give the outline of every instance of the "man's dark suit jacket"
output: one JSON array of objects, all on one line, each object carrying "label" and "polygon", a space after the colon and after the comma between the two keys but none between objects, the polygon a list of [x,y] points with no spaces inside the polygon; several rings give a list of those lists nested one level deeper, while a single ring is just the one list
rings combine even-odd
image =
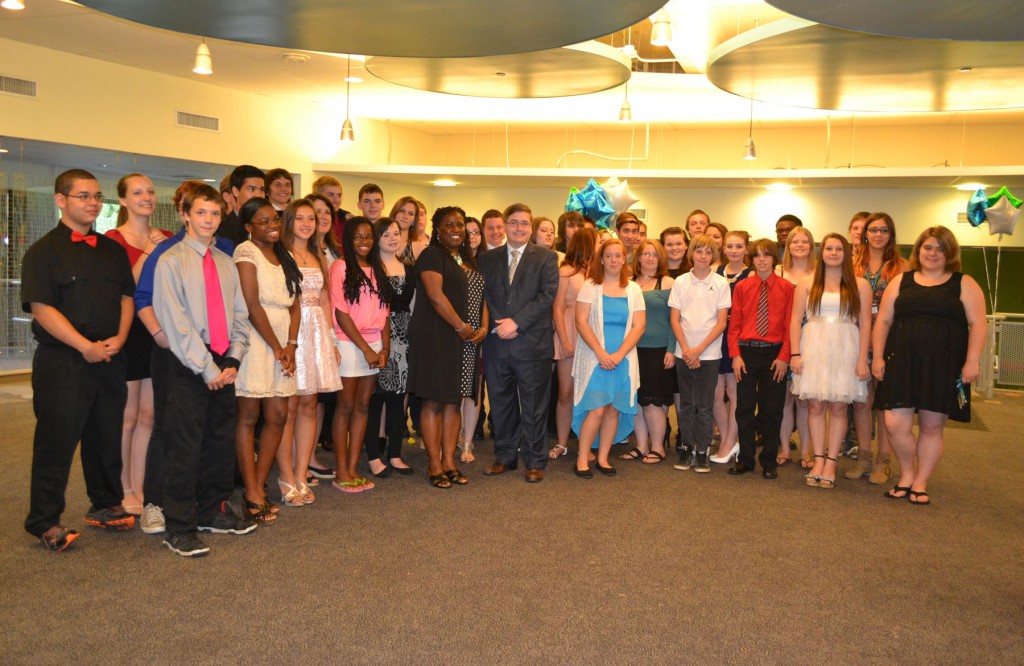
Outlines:
[{"label": "man's dark suit jacket", "polygon": [[481,255],[480,268],[485,280],[485,291],[492,331],[498,319],[512,318],[518,327],[518,336],[511,340],[504,340],[490,332],[484,342],[484,357],[494,359],[509,356],[518,360],[551,360],[554,354],[553,339],[552,307],[558,286],[557,256],[555,252],[528,242],[523,247],[513,282],[509,285],[509,248],[507,244]]}]

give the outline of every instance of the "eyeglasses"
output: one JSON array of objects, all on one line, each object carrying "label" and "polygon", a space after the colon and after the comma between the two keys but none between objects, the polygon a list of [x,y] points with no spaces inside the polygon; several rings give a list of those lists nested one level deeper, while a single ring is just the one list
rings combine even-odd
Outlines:
[{"label": "eyeglasses", "polygon": [[658,254],[655,252],[645,252],[640,254],[640,256],[644,258],[657,258]]},{"label": "eyeglasses", "polygon": [[359,241],[373,241],[373,235],[365,235],[357,234],[353,236],[353,240],[358,242]]},{"label": "eyeglasses", "polygon": [[888,227],[875,227],[873,228],[868,228],[864,231],[870,234],[887,235],[891,233]]},{"label": "eyeglasses", "polygon": [[254,219],[249,223],[255,226],[266,226],[273,223],[281,224],[281,217],[272,217],[274,218],[258,219]]},{"label": "eyeglasses", "polygon": [[83,203],[85,203],[89,201],[102,202],[104,198],[103,193],[88,194],[90,193],[81,193],[77,194],[65,194],[64,197],[76,199]]},{"label": "eyeglasses", "polygon": [[468,230],[467,233],[470,236],[480,236],[481,232],[477,230]]},{"label": "eyeglasses", "polygon": [[513,227],[531,227],[532,223],[528,221],[515,220],[506,222],[506,226]]}]

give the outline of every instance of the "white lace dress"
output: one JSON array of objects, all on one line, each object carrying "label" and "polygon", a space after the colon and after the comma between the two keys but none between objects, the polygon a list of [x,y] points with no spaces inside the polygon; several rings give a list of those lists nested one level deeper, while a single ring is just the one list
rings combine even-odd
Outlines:
[{"label": "white lace dress", "polygon": [[[288,291],[282,267],[271,264],[257,247],[248,240],[236,246],[233,257],[236,264],[249,263],[255,265],[259,290],[259,299],[281,348],[287,345],[290,320],[289,308],[295,298]],[[252,398],[284,397],[296,394],[296,383],[294,377],[285,376],[274,356],[273,350],[253,327],[251,332],[249,349],[242,361],[235,384],[237,396]]]},{"label": "white lace dress", "polygon": [[846,316],[840,316],[840,296],[838,292],[822,294],[819,313],[808,312],[806,324],[802,328],[800,349],[803,365],[801,374],[793,373],[792,390],[793,394],[804,400],[809,399],[832,402],[864,402],[867,398],[867,382],[858,379],[856,375],[856,365],[859,352],[859,328],[856,321]]}]

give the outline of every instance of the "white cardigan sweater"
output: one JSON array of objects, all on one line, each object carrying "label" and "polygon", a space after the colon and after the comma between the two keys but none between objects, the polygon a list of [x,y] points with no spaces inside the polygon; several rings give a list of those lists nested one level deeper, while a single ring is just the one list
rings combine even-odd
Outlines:
[{"label": "white cardigan sweater", "polygon": [[[597,356],[580,335],[577,340],[572,370],[574,385],[574,406],[579,403],[594,372],[599,366]],[[577,295],[577,303],[590,303],[591,307],[587,321],[601,346],[604,347],[603,312],[602,287],[587,279]],[[628,335],[633,323],[633,312],[646,310],[642,290],[634,281],[629,281],[626,288],[627,305],[629,311],[626,326],[626,335]],[[640,381],[636,349],[634,346],[623,359],[628,365],[630,384],[630,406],[635,404]],[[611,354],[615,350],[607,350]]]}]

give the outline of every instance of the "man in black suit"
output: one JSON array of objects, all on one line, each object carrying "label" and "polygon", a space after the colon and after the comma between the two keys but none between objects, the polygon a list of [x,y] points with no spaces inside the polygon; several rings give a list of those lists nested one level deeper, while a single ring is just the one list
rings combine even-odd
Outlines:
[{"label": "man in black suit", "polygon": [[480,260],[480,267],[485,279],[485,295],[493,327],[484,343],[484,355],[487,364],[486,381],[495,431],[495,463],[485,470],[486,475],[495,476],[516,468],[521,450],[528,483],[542,481],[547,460],[546,430],[553,352],[552,306],[558,286],[557,253],[529,242],[532,231],[532,210],[524,203],[510,205],[504,212],[506,244],[485,253]]}]

